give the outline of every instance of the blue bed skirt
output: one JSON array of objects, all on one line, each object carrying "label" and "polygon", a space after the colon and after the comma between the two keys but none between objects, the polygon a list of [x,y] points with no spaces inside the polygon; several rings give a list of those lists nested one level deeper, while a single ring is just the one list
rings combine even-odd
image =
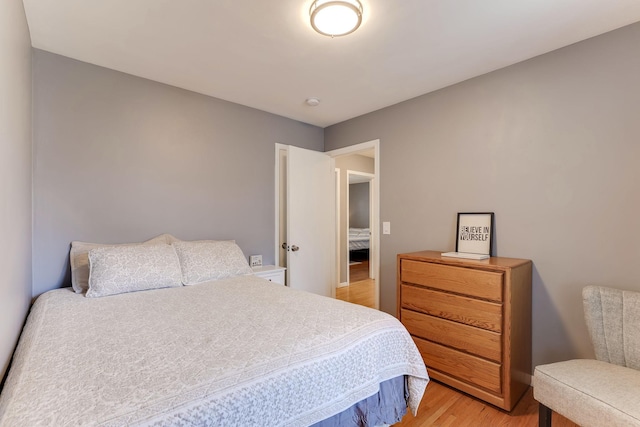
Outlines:
[{"label": "blue bed skirt", "polygon": [[401,421],[407,410],[407,404],[408,390],[405,376],[400,376],[380,383],[380,388],[379,392],[355,404],[346,410],[313,425],[312,427],[371,427],[385,425],[391,425]]}]

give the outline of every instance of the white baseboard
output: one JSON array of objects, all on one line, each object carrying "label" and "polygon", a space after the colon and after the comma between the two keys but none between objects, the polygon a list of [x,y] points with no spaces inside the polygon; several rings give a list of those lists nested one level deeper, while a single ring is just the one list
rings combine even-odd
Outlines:
[{"label": "white baseboard", "polygon": [[337,287],[337,288],[346,287],[348,286],[348,282],[342,282],[338,284]]}]

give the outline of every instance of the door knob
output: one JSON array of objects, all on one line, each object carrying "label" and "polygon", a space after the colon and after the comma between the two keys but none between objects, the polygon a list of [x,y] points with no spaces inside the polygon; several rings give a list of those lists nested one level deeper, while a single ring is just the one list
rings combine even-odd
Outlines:
[{"label": "door knob", "polygon": [[294,251],[294,252],[299,250],[299,247],[295,245],[293,245],[289,247],[285,241],[281,246],[282,248],[288,251]]}]

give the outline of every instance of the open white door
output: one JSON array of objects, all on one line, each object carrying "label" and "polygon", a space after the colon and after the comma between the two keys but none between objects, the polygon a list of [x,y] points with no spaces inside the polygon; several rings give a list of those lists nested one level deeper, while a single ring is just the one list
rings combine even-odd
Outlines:
[{"label": "open white door", "polygon": [[335,192],[334,160],[327,154],[286,145],[286,242],[278,242],[281,244],[286,243],[287,286],[326,296],[333,296],[335,289],[334,283],[335,279]]}]

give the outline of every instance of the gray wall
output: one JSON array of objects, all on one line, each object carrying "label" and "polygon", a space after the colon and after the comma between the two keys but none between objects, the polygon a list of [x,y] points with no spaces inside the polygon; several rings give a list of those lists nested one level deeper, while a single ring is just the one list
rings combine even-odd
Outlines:
[{"label": "gray wall", "polygon": [[3,240],[0,262],[0,379],[4,375],[24,321],[31,298],[31,187],[32,183],[31,168],[32,156],[31,127],[31,43],[22,1],[14,0],[0,1],[0,93],[2,98],[0,104],[0,234]]},{"label": "gray wall", "polygon": [[274,170],[275,142],[323,151],[323,129],[253,109],[41,51],[34,50],[34,219],[33,294],[37,295],[47,290],[69,284],[68,254],[71,240],[109,243],[141,241],[166,232],[182,239],[235,239],[246,255],[262,254],[265,264],[274,262]]},{"label": "gray wall", "polygon": [[637,223],[640,210],[640,119],[640,24],[633,25],[456,85],[325,129],[325,150],[330,150],[379,138],[381,142],[381,221],[391,221],[391,235],[381,235],[381,308],[394,314],[396,307],[395,254],[425,249],[454,250],[456,212],[470,211],[493,211],[496,215],[497,255],[533,259],[533,363],[538,364],[576,356],[589,357],[593,355],[583,320],[581,290],[587,284],[609,285],[640,291],[640,228]]},{"label": "gray wall", "polygon": [[370,208],[370,198],[369,183],[349,184],[349,226],[359,228],[369,228],[370,214],[369,210]]}]

